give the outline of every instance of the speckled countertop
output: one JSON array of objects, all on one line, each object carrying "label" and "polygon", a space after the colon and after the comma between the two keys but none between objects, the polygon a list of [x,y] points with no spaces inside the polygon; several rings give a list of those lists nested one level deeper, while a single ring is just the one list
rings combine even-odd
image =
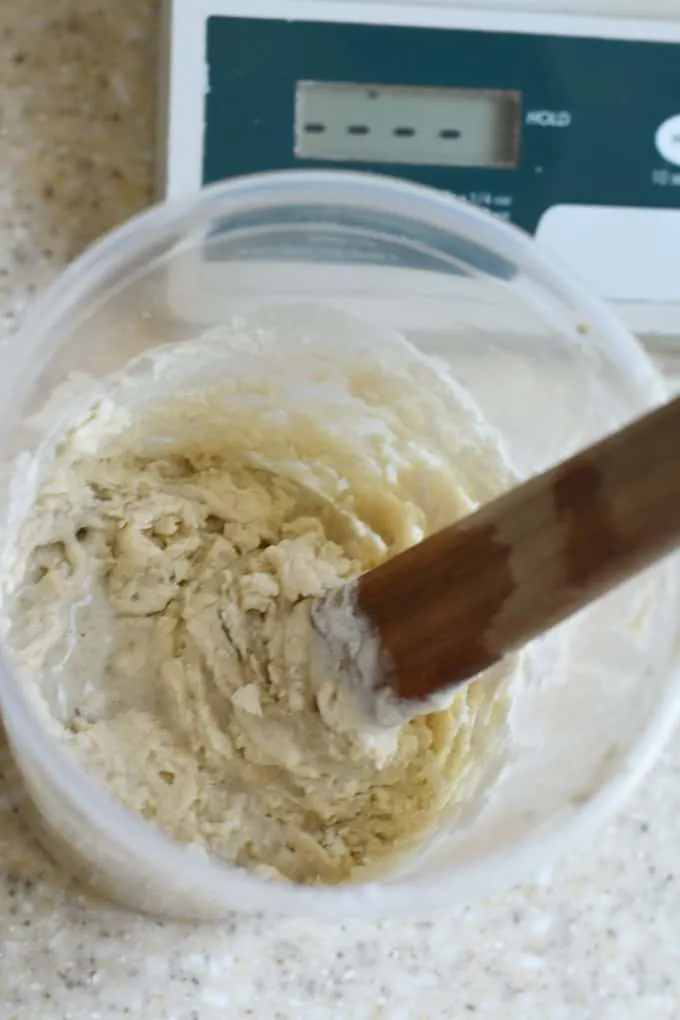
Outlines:
[{"label": "speckled countertop", "polygon": [[[229,1020],[235,1018],[438,1020],[467,1017],[488,1020],[676,1020],[680,1015],[680,742],[678,738],[624,814],[602,832],[595,847],[542,874],[536,883],[470,909],[452,906],[433,919],[335,926],[234,916],[220,927],[191,927],[130,916],[83,893],[48,860],[22,826],[19,794],[4,744],[0,752],[0,1020]],[[12,327],[32,295],[90,240],[147,203],[151,196],[154,82],[157,4],[147,0],[0,0],[0,332],[11,340]]]}]

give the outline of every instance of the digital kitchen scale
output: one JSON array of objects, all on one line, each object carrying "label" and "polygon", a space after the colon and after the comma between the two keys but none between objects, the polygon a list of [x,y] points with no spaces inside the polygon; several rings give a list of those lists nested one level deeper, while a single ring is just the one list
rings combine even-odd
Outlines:
[{"label": "digital kitchen scale", "polygon": [[542,244],[561,256],[604,297],[616,303],[618,312],[634,331],[680,335],[680,23],[454,9],[445,3],[311,0],[173,0],[166,5],[163,119],[159,165],[161,193],[171,197],[193,192],[204,184],[241,174],[296,167],[366,170],[399,176],[455,193],[536,235]]}]

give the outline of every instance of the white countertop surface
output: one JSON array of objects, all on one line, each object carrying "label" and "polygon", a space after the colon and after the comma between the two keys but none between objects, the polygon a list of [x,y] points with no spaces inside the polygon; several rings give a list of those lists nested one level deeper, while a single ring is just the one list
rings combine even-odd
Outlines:
[{"label": "white countertop surface", "polygon": [[[131,916],[86,894],[50,862],[21,824],[21,794],[0,736],[0,1020],[227,1020],[231,1018],[439,1020],[678,1020],[680,1010],[680,737],[676,740],[624,813],[601,833],[595,845],[535,877],[536,883],[474,907],[443,903],[440,915],[415,921],[359,922],[337,926],[235,915],[221,926],[195,927]],[[33,294],[88,242],[151,199],[154,83],[157,4],[149,0],[0,0],[0,331],[11,345],[13,326]]]}]

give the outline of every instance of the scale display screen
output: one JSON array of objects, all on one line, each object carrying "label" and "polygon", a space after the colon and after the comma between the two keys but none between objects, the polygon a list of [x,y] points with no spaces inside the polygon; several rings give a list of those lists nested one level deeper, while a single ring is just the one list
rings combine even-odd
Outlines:
[{"label": "scale display screen", "polygon": [[512,169],[517,166],[521,119],[521,98],[519,92],[478,89],[439,88],[314,81],[297,81],[295,99],[294,150],[296,159],[388,164],[504,168]]}]

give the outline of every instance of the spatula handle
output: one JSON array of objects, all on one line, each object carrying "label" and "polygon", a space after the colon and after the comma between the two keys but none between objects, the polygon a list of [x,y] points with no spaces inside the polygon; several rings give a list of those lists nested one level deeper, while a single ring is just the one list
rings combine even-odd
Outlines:
[{"label": "spatula handle", "polygon": [[504,495],[468,517],[360,577],[356,604],[374,627],[390,666],[389,684],[403,699],[421,699],[439,690],[467,680],[680,545],[680,399],[676,399],[614,435]]}]

